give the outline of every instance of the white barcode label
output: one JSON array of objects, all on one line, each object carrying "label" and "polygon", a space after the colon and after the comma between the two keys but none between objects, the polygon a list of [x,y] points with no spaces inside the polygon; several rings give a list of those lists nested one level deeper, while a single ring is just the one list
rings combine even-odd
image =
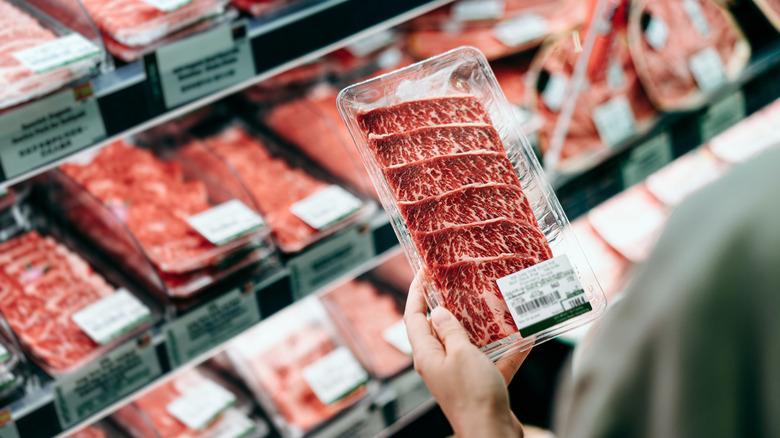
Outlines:
[{"label": "white barcode label", "polygon": [[166,410],[174,417],[192,430],[203,430],[209,425],[223,412],[236,403],[236,396],[231,392],[211,380],[204,381],[187,390],[180,396],[166,406]]},{"label": "white barcode label", "polygon": [[405,324],[403,320],[399,320],[398,322],[385,329],[382,334],[384,339],[390,344],[404,354],[411,355],[412,351],[408,338]]},{"label": "white barcode label", "polygon": [[575,271],[566,255],[561,255],[497,280],[497,284],[509,308],[521,335],[526,337],[592,310]]},{"label": "white barcode label", "polygon": [[505,9],[505,4],[504,0],[467,0],[454,3],[451,13],[451,17],[455,21],[463,22],[468,21],[488,20],[499,19],[503,16]]},{"label": "white barcode label", "polygon": [[609,147],[615,146],[636,133],[636,122],[630,104],[625,96],[620,95],[594,108],[592,116],[601,140]]},{"label": "white barcode label", "polygon": [[180,8],[183,6],[193,2],[195,0],[140,0],[143,2],[161,11],[166,12],[170,12]]},{"label": "white barcode label", "polygon": [[363,385],[368,379],[368,375],[347,347],[339,347],[303,370],[303,377],[320,401],[324,404],[331,404],[345,397]]},{"label": "white barcode label", "polygon": [[657,17],[650,18],[650,20],[644,34],[647,42],[654,50],[660,52],[665,48],[669,33],[669,28],[665,21]]},{"label": "white barcode label", "polygon": [[363,205],[362,201],[338,185],[332,185],[309,196],[302,200],[295,203],[290,207],[290,211],[310,226],[316,229],[325,229],[358,211]]},{"label": "white barcode label", "polygon": [[702,37],[707,38],[712,30],[702,10],[698,0],[683,0],[683,7],[689,19],[697,31]]},{"label": "white barcode label", "polygon": [[564,99],[568,83],[568,77],[560,73],[552,73],[549,77],[548,81],[542,93],[542,101],[551,111],[556,112],[560,109]]},{"label": "white barcode label", "polygon": [[137,298],[125,289],[118,289],[116,292],[85,307],[72,315],[72,319],[92,340],[99,344],[105,344],[109,342],[151,318],[151,311]]},{"label": "white barcode label", "polygon": [[68,65],[73,63],[100,55],[102,51],[99,47],[78,33],[73,33],[17,52],[11,53],[13,57],[36,73],[41,73]]},{"label": "white barcode label", "polygon": [[689,58],[689,68],[699,87],[703,92],[708,93],[718,89],[727,82],[727,78],[725,68],[717,50],[711,46],[696,53]]},{"label": "white barcode label", "polygon": [[264,223],[261,217],[239,200],[234,199],[189,217],[186,222],[214,245],[220,245],[252,232],[263,227]]},{"label": "white barcode label", "polygon": [[624,86],[625,80],[625,75],[622,63],[617,60],[612,60],[609,65],[607,72],[607,82],[611,89],[618,89]]},{"label": "white barcode label", "polygon": [[508,47],[514,47],[534,41],[548,35],[550,31],[549,22],[544,18],[535,14],[526,14],[510,20],[499,23],[494,27],[493,32],[495,38]]}]

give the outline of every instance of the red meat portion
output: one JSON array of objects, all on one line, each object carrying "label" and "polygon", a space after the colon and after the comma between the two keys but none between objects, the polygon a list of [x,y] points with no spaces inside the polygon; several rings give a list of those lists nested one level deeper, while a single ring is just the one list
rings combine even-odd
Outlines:
[{"label": "red meat portion", "polygon": [[482,186],[470,186],[462,188],[437,196],[414,202],[398,202],[399,209],[410,231],[430,232],[447,227],[486,221],[496,218],[502,218],[511,219],[523,224],[532,225],[536,224],[533,212],[523,192],[516,186],[497,184],[490,184]]},{"label": "red meat portion", "polygon": [[426,126],[430,126],[454,124],[491,124],[490,118],[483,106],[474,96],[448,96],[404,102],[393,106],[378,108],[358,115],[358,123],[363,131],[369,134],[380,135],[395,134],[412,130]]},{"label": "red meat portion", "polygon": [[439,195],[469,185],[498,183],[520,187],[519,181],[512,166],[505,153],[485,152],[470,152],[456,155],[444,155],[413,163],[385,168],[384,173],[388,184],[395,194],[398,201],[403,202],[417,201],[430,197]]},{"label": "red meat portion", "polygon": [[440,127],[426,127],[403,133],[370,138],[368,144],[380,165],[385,167],[408,163],[440,156],[472,151],[482,151],[503,152],[504,148],[499,135],[491,125],[452,125]]},{"label": "red meat portion", "polygon": [[292,2],[294,0],[230,0],[237,7],[256,17],[263,14],[271,12]]}]

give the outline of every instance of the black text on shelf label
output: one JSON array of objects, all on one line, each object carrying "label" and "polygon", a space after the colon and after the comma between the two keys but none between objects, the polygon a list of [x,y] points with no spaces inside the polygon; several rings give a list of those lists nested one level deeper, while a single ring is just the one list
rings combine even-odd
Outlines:
[{"label": "black text on shelf label", "polygon": [[286,262],[291,274],[291,287],[294,299],[298,300],[313,292],[328,283],[339,278],[374,257],[375,253],[373,237],[370,231],[360,226],[353,226],[304,251]]},{"label": "black text on shelf label", "polygon": [[161,11],[166,12],[170,12],[180,8],[183,6],[193,2],[195,0],[140,0],[143,2]]},{"label": "black text on shelf label", "polygon": [[567,256],[561,255],[535,265],[497,280],[497,284],[508,306],[520,333],[524,337],[532,335],[572,318],[592,310],[578,277]]},{"label": "black text on shelf label", "polygon": [[174,417],[191,429],[202,430],[212,423],[221,413],[236,403],[236,395],[211,380],[206,379],[193,387],[186,390],[177,398],[166,406],[166,410]]},{"label": "black text on shelf label", "polygon": [[629,103],[625,96],[618,96],[594,108],[592,116],[601,140],[609,147],[613,147],[630,137],[636,133],[636,121]]},{"label": "black text on shelf label", "polygon": [[97,103],[92,93],[91,85],[82,86],[60,92],[38,101],[30,103],[0,116],[0,160],[6,179],[13,178],[61,158],[72,154],[106,137],[105,129]]},{"label": "black text on shelf label", "polygon": [[503,16],[505,9],[505,0],[466,0],[457,2],[452,7],[451,16],[454,21],[459,21],[463,22],[467,21],[490,20],[499,19]]},{"label": "black text on shelf label", "polygon": [[304,379],[320,401],[326,405],[334,403],[350,394],[368,381],[368,375],[348,348],[342,346],[337,348],[312,364],[303,369],[303,375]]},{"label": "black text on shelf label", "polygon": [[643,144],[633,149],[629,157],[621,166],[622,179],[624,188],[629,187],[644,180],[653,173],[660,169],[672,161],[673,157],[671,138],[668,132],[665,131],[654,136]]},{"label": "black text on shelf label", "polygon": [[36,73],[41,73],[94,57],[99,55],[103,52],[99,47],[81,35],[76,33],[71,34],[16,52],[12,54],[17,60]]},{"label": "black text on shelf label", "polygon": [[53,384],[54,403],[59,421],[64,430],[70,427],[150,382],[161,374],[161,369],[150,334],[146,334],[136,339],[129,341],[110,351],[100,358],[69,374],[56,380]]},{"label": "black text on shelf label", "polygon": [[151,318],[151,310],[137,298],[125,289],[119,289],[114,293],[85,307],[72,315],[72,320],[94,341],[100,344],[106,344],[143,323]]},{"label": "black text on shelf label", "polygon": [[361,200],[350,193],[338,185],[331,185],[295,203],[290,207],[290,211],[313,228],[322,230],[353,214],[361,208],[363,204]]},{"label": "black text on shelf label", "polygon": [[545,36],[549,33],[549,24],[545,18],[535,14],[526,14],[516,18],[499,23],[494,27],[493,32],[495,38],[508,47],[513,47],[528,43],[539,39]]},{"label": "black text on shelf label", "polygon": [[254,211],[239,200],[234,199],[187,218],[188,223],[204,237],[215,245],[221,245],[264,227],[263,219]]},{"label": "black text on shelf label", "polygon": [[11,409],[9,408],[4,408],[0,413],[0,438],[20,438],[20,435],[14,421],[13,421]]},{"label": "black text on shelf label", "polygon": [[[260,313],[254,293],[242,293],[238,288],[228,293],[168,324],[166,328],[166,345],[170,362],[177,366],[185,363],[205,352],[220,345],[256,324],[260,321]],[[248,288],[253,287],[249,283]]]},{"label": "black text on shelf label", "polygon": [[715,91],[728,81],[725,68],[719,54],[716,49],[711,46],[696,53],[689,58],[689,68],[699,88],[706,93]]},{"label": "black text on shelf label", "polygon": [[246,28],[243,24],[238,27],[224,26],[171,43],[159,49],[156,54],[156,69],[152,69],[159,77],[166,108],[172,108],[224,89],[254,76],[255,69],[249,40],[246,36]]},{"label": "black text on shelf label", "polygon": [[660,52],[665,48],[669,34],[669,28],[665,21],[658,17],[652,17],[649,22],[647,27],[644,32],[645,38],[649,45],[656,51]]},{"label": "black text on shelf label", "polygon": [[712,103],[704,114],[700,117],[700,126],[701,142],[704,143],[709,141],[728,128],[736,124],[745,118],[745,97],[742,91],[737,91],[716,102]]},{"label": "black text on shelf label", "polygon": [[413,353],[408,338],[405,324],[403,320],[399,320],[398,322],[385,329],[382,333],[383,337],[387,342],[400,351],[405,354],[410,355]]}]

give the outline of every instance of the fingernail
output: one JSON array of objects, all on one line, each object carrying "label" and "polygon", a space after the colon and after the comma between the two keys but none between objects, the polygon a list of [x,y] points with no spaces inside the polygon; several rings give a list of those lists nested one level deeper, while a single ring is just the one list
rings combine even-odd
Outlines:
[{"label": "fingernail", "polygon": [[451,314],[444,308],[439,306],[432,310],[431,315],[431,320],[436,328],[446,323],[451,318]]}]

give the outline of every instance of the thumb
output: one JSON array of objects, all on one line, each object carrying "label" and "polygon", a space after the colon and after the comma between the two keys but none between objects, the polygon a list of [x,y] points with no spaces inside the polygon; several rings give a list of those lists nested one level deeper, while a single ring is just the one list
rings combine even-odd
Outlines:
[{"label": "thumb", "polygon": [[431,311],[431,321],[438,337],[447,350],[456,347],[460,344],[465,344],[470,345],[468,334],[458,321],[448,310],[440,305]]}]

